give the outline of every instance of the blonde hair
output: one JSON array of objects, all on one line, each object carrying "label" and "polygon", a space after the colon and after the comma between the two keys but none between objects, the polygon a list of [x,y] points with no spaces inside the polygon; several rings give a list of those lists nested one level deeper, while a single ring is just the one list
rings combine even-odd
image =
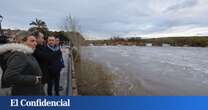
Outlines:
[{"label": "blonde hair", "polygon": [[22,43],[26,41],[28,37],[32,35],[32,33],[25,31],[19,31],[21,32],[17,32],[15,38],[15,42],[18,43]]}]

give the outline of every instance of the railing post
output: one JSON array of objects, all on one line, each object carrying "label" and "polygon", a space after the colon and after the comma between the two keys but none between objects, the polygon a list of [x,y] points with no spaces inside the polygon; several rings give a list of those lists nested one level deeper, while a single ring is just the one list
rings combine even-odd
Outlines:
[{"label": "railing post", "polygon": [[68,58],[68,62],[67,75],[67,84],[66,95],[68,96],[72,96],[72,68],[73,56],[71,50],[71,48],[68,48],[69,52]]}]

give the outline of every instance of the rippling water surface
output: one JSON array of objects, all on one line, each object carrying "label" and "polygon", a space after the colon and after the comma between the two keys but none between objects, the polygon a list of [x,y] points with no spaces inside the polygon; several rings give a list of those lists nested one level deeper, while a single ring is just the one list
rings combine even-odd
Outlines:
[{"label": "rippling water surface", "polygon": [[114,87],[115,95],[208,95],[208,48],[182,47],[150,47],[128,46],[91,46],[87,47],[83,47],[81,53],[83,59],[89,59],[95,62],[99,63],[108,68],[113,73],[120,77],[114,80]]}]

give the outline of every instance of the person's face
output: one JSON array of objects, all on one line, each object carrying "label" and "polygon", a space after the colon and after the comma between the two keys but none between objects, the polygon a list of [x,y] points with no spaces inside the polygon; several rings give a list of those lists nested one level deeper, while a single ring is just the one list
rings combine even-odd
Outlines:
[{"label": "person's face", "polygon": [[60,40],[61,39],[57,38],[55,40],[55,45],[59,45],[60,44]]},{"label": "person's face", "polygon": [[55,46],[55,37],[48,37],[47,44],[51,46]]},{"label": "person's face", "polygon": [[41,33],[40,32],[37,38],[37,43],[41,45],[43,45],[44,41],[44,35]]},{"label": "person's face", "polygon": [[29,36],[25,42],[23,43],[25,44],[33,49],[35,49],[37,44],[36,38],[33,36]]}]

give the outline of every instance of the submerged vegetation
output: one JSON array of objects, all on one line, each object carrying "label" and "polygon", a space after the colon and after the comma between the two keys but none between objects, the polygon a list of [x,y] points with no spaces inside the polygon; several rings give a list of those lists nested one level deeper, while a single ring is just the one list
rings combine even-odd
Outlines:
[{"label": "submerged vegetation", "polygon": [[75,65],[77,78],[78,87],[78,91],[80,95],[91,95],[96,96],[105,95],[109,96],[113,95],[113,89],[112,91],[113,85],[113,80],[115,77],[115,75],[111,74],[105,69],[101,66],[103,65],[96,64],[96,63],[89,60],[84,60],[76,62],[76,67]]}]

